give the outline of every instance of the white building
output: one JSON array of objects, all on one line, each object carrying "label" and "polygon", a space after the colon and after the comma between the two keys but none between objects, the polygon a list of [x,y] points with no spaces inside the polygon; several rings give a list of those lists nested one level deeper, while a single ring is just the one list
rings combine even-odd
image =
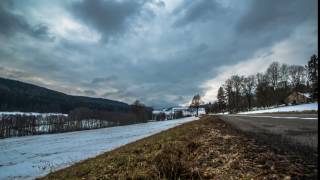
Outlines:
[{"label": "white building", "polygon": [[[188,107],[172,107],[170,108],[169,108],[161,110],[155,110],[152,112],[153,116],[153,120],[167,120],[176,119],[181,117],[192,116],[196,116],[196,109],[191,109]],[[199,108],[198,111],[199,116],[205,114],[205,109],[203,108]]]}]

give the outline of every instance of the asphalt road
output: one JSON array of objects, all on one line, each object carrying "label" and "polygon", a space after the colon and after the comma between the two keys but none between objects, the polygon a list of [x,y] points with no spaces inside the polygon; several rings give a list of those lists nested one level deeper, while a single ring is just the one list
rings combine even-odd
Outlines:
[{"label": "asphalt road", "polygon": [[259,133],[269,133],[283,136],[290,140],[293,143],[298,143],[314,148],[318,148],[318,114],[255,114],[241,115],[236,114],[232,115],[218,115],[221,119],[231,124],[244,131]]}]

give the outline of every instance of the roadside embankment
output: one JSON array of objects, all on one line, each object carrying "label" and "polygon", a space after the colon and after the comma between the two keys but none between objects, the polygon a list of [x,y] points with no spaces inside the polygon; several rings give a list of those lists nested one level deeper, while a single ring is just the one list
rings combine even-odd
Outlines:
[{"label": "roadside embankment", "polygon": [[235,129],[230,125],[221,120],[216,117],[210,116],[206,116],[197,121],[190,122],[124,146],[114,150],[76,164],[70,167],[51,173],[42,179],[252,179],[261,179],[265,178],[280,179],[300,178],[317,179],[317,165],[305,162],[302,157],[294,154],[294,152],[289,153],[276,151],[268,145],[264,145],[258,142],[253,138]]}]

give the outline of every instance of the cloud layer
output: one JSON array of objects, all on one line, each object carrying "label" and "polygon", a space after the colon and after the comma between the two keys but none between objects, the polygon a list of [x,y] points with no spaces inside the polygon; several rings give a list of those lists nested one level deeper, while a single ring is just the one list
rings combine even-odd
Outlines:
[{"label": "cloud layer", "polygon": [[216,100],[216,91],[226,78],[234,73],[244,74],[251,74],[264,70],[267,65],[275,60],[286,63],[305,64],[310,56],[317,52],[317,1],[284,0],[278,1],[274,0],[264,1],[246,0],[241,2],[228,0],[199,0],[195,1],[167,0],[111,0],[25,1],[4,0],[0,2],[0,76],[26,81],[71,94],[99,97],[123,101],[130,103],[137,99],[156,108],[184,104],[190,101],[194,94],[200,93],[207,102]]}]

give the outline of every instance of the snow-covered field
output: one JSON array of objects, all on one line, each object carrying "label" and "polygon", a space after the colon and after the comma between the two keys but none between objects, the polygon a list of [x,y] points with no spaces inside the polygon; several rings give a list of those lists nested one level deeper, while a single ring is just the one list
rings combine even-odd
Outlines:
[{"label": "snow-covered field", "polygon": [[176,126],[188,122],[198,119],[195,117],[189,117],[180,119],[167,121],[152,122],[123,126],[100,129],[72,132],[66,133],[45,135],[10,138],[0,140],[0,179],[34,179],[35,177],[42,176],[52,171],[68,166],[77,162],[116,148],[120,146],[137,140]]},{"label": "snow-covered field", "polygon": [[68,114],[56,113],[45,113],[29,112],[21,112],[15,111],[17,112],[0,112],[0,116],[3,115],[17,115],[32,116],[40,116],[40,115],[44,117],[48,116],[57,115],[68,116]]},{"label": "snow-covered field", "polygon": [[310,110],[318,110],[318,103],[310,103],[308,104],[304,104],[288,106],[278,107],[269,109],[257,110],[245,112],[241,112],[237,114],[248,114],[265,113],[282,112],[300,112]]}]

